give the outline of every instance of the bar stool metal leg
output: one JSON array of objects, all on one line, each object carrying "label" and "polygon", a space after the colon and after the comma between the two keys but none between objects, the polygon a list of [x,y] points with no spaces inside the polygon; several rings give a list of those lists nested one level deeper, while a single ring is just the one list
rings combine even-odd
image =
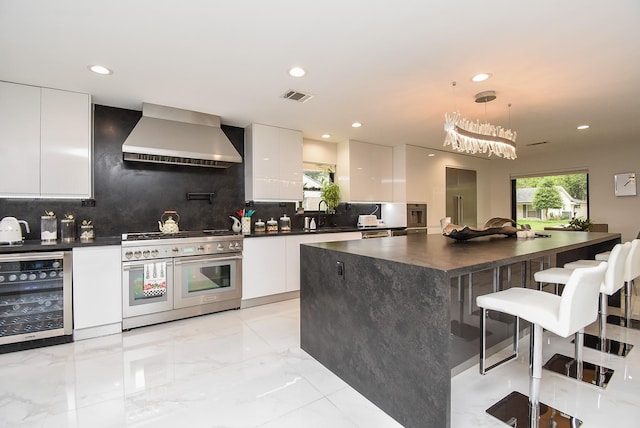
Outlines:
[{"label": "bar stool metal leg", "polygon": [[541,326],[534,324],[531,326],[530,341],[530,353],[529,372],[530,376],[529,399],[529,428],[538,428],[540,419],[540,385],[542,373],[542,356],[543,330]]},{"label": "bar stool metal leg", "polygon": [[506,424],[513,427],[520,427],[522,422],[524,427],[534,428],[547,427],[565,427],[576,428],[582,425],[582,420],[540,402],[542,367],[543,327],[532,323],[530,335],[529,382],[529,396],[514,391],[486,410],[487,413],[502,421]]},{"label": "bar stool metal leg", "polygon": [[473,294],[473,288],[472,273],[468,273],[468,294],[469,300],[468,298],[469,304],[468,312],[470,316],[471,315],[473,314],[473,307],[474,303]]},{"label": "bar stool metal leg", "polygon": [[576,369],[576,379],[582,381],[583,379],[584,364],[583,357],[584,330],[582,329],[575,333],[574,346],[574,350]]},{"label": "bar stool metal leg", "polygon": [[585,334],[584,341],[584,346],[604,352],[615,355],[626,357],[633,348],[633,344],[631,344],[607,338],[606,334],[608,315],[608,295],[605,293],[600,293],[599,314],[599,333],[597,337],[589,334]]},{"label": "bar stool metal leg", "polygon": [[634,288],[634,280],[626,281],[624,288],[625,299],[624,304],[624,312],[623,316],[613,315],[607,315],[607,322],[611,324],[618,325],[624,327],[640,330],[640,320],[634,319],[632,318],[631,301],[632,295],[632,291]]},{"label": "bar stool metal leg", "polygon": [[519,351],[519,317],[515,317],[514,326],[512,348],[512,354],[486,368],[486,352],[487,348],[486,331],[486,321],[488,317],[488,310],[481,308],[480,321],[480,330],[479,373],[483,375],[495,368],[505,363],[518,357]]}]

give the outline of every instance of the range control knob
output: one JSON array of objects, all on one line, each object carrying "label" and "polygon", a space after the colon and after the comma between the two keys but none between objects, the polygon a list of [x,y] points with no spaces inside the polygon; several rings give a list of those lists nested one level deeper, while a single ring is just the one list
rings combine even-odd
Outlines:
[{"label": "range control knob", "polygon": [[234,244],[233,242],[229,242],[229,250],[233,251],[234,249]]},{"label": "range control knob", "polygon": [[236,250],[240,250],[241,248],[241,246],[239,242],[235,242],[235,245],[234,246]]},{"label": "range control knob", "polygon": [[175,247],[172,249],[172,253],[177,255],[178,253],[179,255],[179,248]]},{"label": "range control knob", "polygon": [[198,247],[197,246],[197,250],[199,253],[203,253],[205,249],[202,245]]},{"label": "range control knob", "polygon": [[151,251],[151,256],[155,258],[156,257],[158,256],[159,252],[157,249],[155,249]]},{"label": "range control knob", "polygon": [[224,249],[224,247],[220,242],[217,246],[217,250],[219,251],[223,251]]},{"label": "range control knob", "polygon": [[148,250],[144,250],[143,253],[144,258],[148,258],[150,254],[150,251]]},{"label": "range control knob", "polygon": [[134,253],[134,257],[137,259],[139,259],[140,258],[142,254],[141,251],[135,251]]},{"label": "range control knob", "polygon": [[133,252],[129,251],[128,250],[125,254],[125,256],[127,259],[131,259],[133,256]]}]

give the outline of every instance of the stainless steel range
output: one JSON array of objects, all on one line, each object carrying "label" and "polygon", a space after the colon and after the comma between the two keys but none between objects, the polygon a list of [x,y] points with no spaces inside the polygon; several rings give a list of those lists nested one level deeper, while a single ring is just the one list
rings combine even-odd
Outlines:
[{"label": "stainless steel range", "polygon": [[207,230],[200,232],[181,232],[173,234],[153,233],[131,233],[122,235],[123,307],[123,329],[127,329],[230,309],[239,309],[242,295],[242,236],[226,230]]}]

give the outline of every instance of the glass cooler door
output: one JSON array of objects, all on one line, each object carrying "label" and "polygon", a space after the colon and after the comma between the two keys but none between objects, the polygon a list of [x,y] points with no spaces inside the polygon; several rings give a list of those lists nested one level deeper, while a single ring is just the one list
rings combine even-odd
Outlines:
[{"label": "glass cooler door", "polygon": [[0,256],[0,344],[4,344],[50,337],[72,334],[71,289],[71,253],[55,252],[53,253],[29,253],[4,255]]}]

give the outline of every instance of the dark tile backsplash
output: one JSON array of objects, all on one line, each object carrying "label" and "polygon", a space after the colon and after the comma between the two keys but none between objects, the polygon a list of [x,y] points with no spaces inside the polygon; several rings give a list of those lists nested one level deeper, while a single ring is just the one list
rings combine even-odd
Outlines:
[{"label": "dark tile backsplash", "polygon": [[[165,210],[176,210],[180,216],[180,230],[230,229],[232,222],[228,217],[245,206],[244,195],[244,164],[239,164],[223,169],[128,162],[123,162],[121,146],[142,115],[139,111],[96,105],[94,111],[94,192],[95,206],[82,206],[81,200],[41,199],[0,199],[0,217],[11,216],[28,221],[31,231],[25,239],[40,240],[40,216],[47,210],[53,210],[60,221],[65,213],[71,213],[76,217],[78,225],[83,219],[91,220],[94,224],[96,236],[115,236],[126,232],[155,231],[158,227],[158,221]],[[323,216],[325,224],[340,226],[355,225],[359,214],[370,214],[376,208],[376,204],[340,204],[335,215]],[[255,202],[253,209],[257,210],[252,220],[260,218],[267,220],[271,217],[278,219],[284,212],[292,218],[292,228],[302,228],[305,216],[295,216],[295,203],[282,204]],[[222,125],[223,130],[239,153],[244,157],[244,128]],[[187,200],[187,193],[214,193],[213,204],[206,200]]]}]

